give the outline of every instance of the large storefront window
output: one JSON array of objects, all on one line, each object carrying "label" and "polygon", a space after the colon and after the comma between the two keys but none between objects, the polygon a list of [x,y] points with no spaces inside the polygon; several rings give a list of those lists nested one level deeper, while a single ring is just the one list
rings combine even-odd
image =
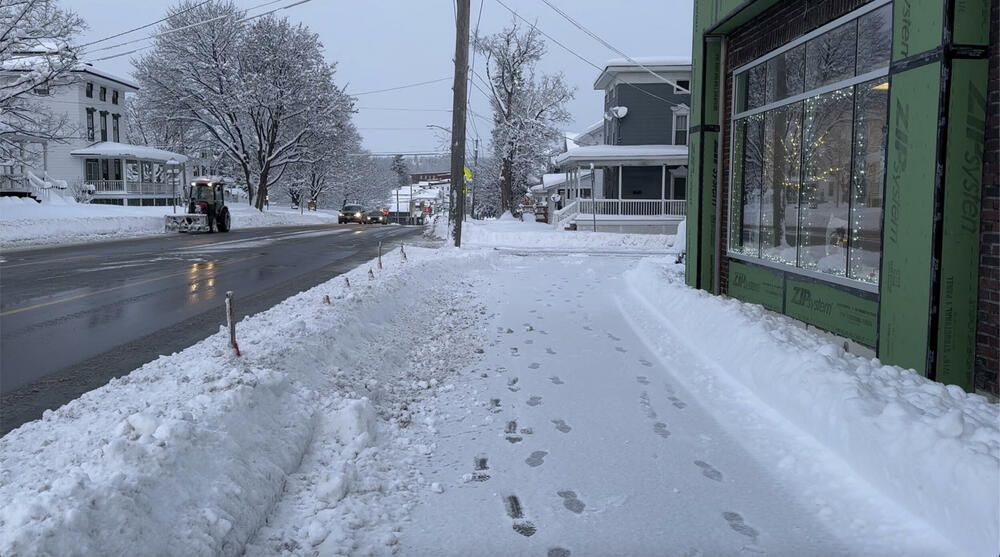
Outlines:
[{"label": "large storefront window", "polygon": [[817,32],[738,70],[734,76],[733,138],[728,253],[876,285],[879,279],[888,87],[887,71],[890,53],[891,3],[874,9],[863,8],[854,19]]}]

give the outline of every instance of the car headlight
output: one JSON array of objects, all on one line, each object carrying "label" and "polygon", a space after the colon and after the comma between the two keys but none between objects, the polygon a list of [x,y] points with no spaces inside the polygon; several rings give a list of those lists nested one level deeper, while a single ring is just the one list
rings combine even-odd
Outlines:
[{"label": "car headlight", "polygon": [[355,214],[355,217],[359,218],[361,217],[361,213],[360,212]]}]

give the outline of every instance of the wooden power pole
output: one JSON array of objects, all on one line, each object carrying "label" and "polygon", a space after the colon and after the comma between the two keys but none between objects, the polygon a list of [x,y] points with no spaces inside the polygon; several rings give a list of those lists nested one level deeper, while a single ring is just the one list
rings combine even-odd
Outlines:
[{"label": "wooden power pole", "polygon": [[453,118],[451,130],[451,178],[449,224],[455,247],[460,247],[463,218],[465,211],[465,161],[467,86],[469,59],[470,0],[457,0],[455,67],[453,91]]}]

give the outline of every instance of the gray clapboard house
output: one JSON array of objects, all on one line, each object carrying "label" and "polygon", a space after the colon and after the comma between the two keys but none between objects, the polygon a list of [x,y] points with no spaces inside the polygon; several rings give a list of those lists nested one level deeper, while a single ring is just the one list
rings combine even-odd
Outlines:
[{"label": "gray clapboard house", "polygon": [[557,226],[570,226],[580,230],[673,233],[685,215],[688,149],[687,143],[690,96],[689,88],[691,71],[690,58],[657,58],[616,59],[608,62],[594,84],[594,89],[605,91],[603,138],[601,144],[574,147],[555,158],[555,163],[566,176],[564,207],[549,220]]}]

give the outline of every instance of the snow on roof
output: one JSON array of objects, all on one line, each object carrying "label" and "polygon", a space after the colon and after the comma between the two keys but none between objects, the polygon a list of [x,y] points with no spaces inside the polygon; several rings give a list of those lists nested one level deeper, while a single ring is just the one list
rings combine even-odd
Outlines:
[{"label": "snow on roof", "polygon": [[593,163],[599,165],[603,164],[620,165],[666,164],[670,163],[681,164],[687,163],[688,149],[686,145],[593,145],[572,149],[556,157],[555,164],[559,165],[586,164]]},{"label": "snow on roof", "polygon": [[77,149],[70,152],[71,156],[84,157],[123,157],[144,159],[165,162],[173,158],[181,163],[188,162],[188,156],[147,146],[131,145],[114,142],[99,142],[84,148]]},{"label": "snow on roof", "polygon": [[[665,56],[649,56],[647,57],[632,57],[632,59],[639,64],[646,66],[690,66],[692,63],[691,57]],[[605,67],[638,67],[637,64],[625,58],[616,58],[608,60],[605,64]]]},{"label": "snow on roof", "polygon": [[[531,187],[530,190],[535,193],[540,193],[550,191],[558,187],[563,185],[567,182],[565,173],[549,173],[542,176],[542,183]],[[589,179],[591,172],[587,170],[580,173],[581,179]],[[585,185],[589,187],[589,181]]]},{"label": "snow on roof", "polygon": [[[53,64],[49,56],[41,55],[14,56],[0,63],[0,70],[11,71],[46,71]],[[139,91],[138,85],[129,79],[112,74],[96,68],[88,63],[78,63],[69,71],[73,73],[86,73],[117,83],[128,89]]]}]

